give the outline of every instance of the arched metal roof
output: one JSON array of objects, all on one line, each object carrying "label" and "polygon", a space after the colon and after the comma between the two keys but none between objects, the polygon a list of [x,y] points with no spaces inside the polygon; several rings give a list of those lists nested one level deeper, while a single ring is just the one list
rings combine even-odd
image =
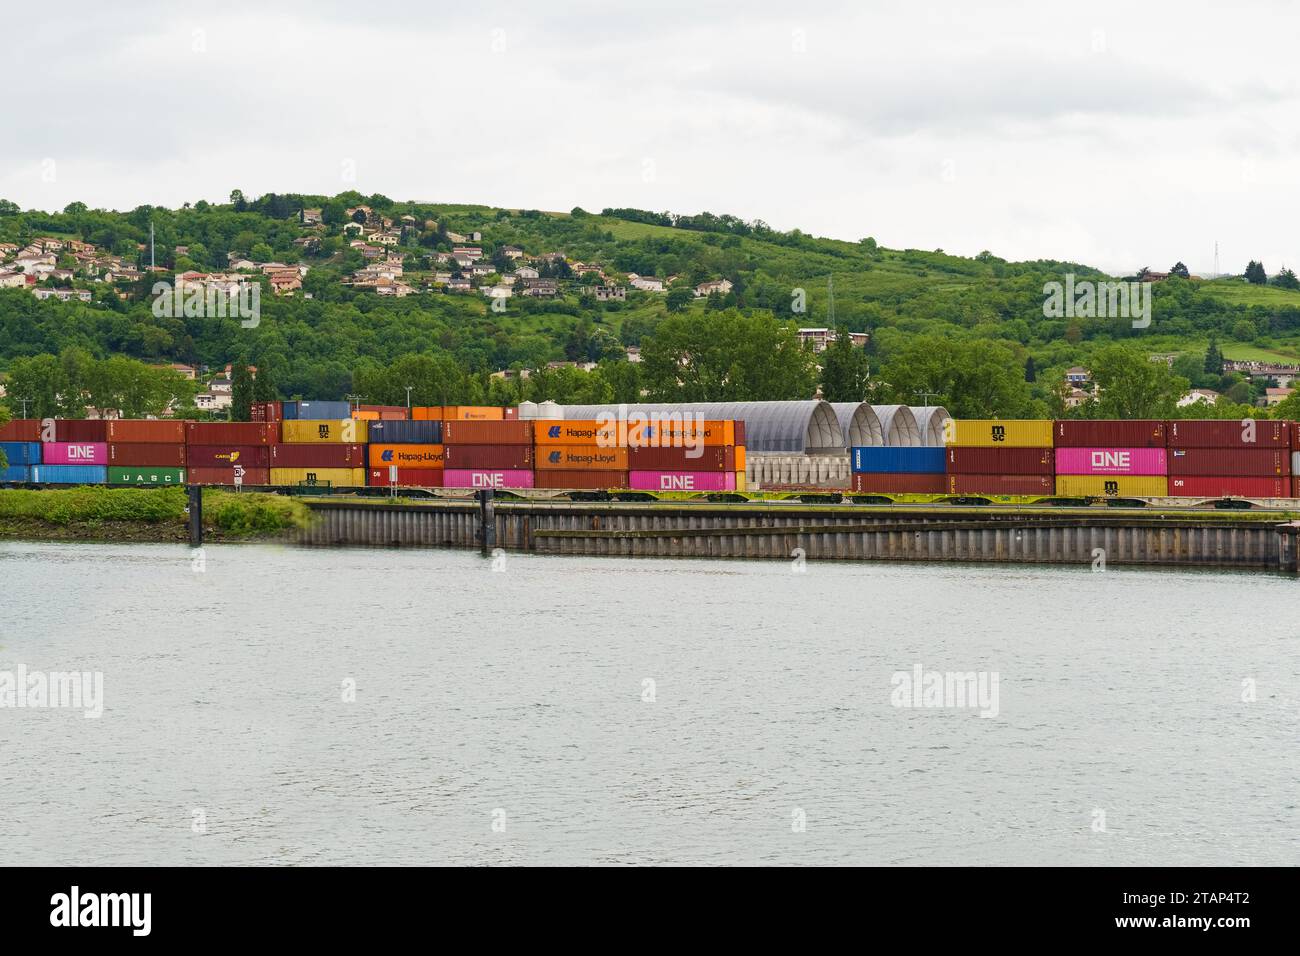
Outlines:
[{"label": "arched metal roof", "polygon": [[923,444],[922,437],[911,409],[904,405],[877,405],[872,407],[880,420],[885,446],[919,446]]},{"label": "arched metal roof", "polygon": [[884,444],[882,426],[871,404],[848,402],[846,403],[830,403],[837,417],[847,448],[870,446],[880,446]]},{"label": "arched metal roof", "polygon": [[944,446],[944,422],[951,420],[951,416],[943,406],[912,406],[911,410],[915,418],[922,440],[922,444],[928,446]]},{"label": "arched metal roof", "polygon": [[595,419],[601,413],[635,412],[645,415],[680,413],[698,413],[710,420],[744,420],[746,424],[746,446],[749,453],[788,454],[842,454],[847,446],[835,411],[830,404],[819,400],[800,401],[707,403],[646,403],[623,405],[560,405],[561,418],[578,420]]}]

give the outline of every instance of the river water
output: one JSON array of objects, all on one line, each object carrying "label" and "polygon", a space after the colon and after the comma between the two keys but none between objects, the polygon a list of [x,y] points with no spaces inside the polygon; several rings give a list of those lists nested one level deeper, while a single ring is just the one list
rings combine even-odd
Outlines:
[{"label": "river water", "polygon": [[[0,672],[102,674],[102,717],[90,707],[0,707],[0,842],[4,864],[1292,864],[1300,863],[1300,582],[1262,574],[903,564],[758,562],[479,555],[454,551],[310,550],[258,545],[208,545],[198,561],[186,546],[0,543]],[[915,670],[975,673],[983,703],[904,693]]]}]

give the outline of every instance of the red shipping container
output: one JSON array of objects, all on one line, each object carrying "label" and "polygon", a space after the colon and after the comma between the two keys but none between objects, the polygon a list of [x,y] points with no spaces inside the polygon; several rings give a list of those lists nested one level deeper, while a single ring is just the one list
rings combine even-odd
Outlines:
[{"label": "red shipping container", "polygon": [[1054,474],[1054,452],[1052,448],[1015,447],[947,446],[946,469],[949,474],[1023,475],[1043,475],[1050,476]]},{"label": "red shipping container", "polygon": [[591,490],[624,489],[628,487],[628,473],[610,470],[552,470],[550,471],[538,471],[535,476],[534,488]]},{"label": "red shipping container", "polygon": [[1291,453],[1289,449],[1231,448],[1179,448],[1168,451],[1169,475],[1194,476],[1290,477],[1291,473]]},{"label": "red shipping container", "polygon": [[972,474],[949,474],[947,477],[948,493],[961,495],[972,494],[1006,495],[1015,496],[1053,495],[1055,491],[1055,480],[1049,475],[994,475]]},{"label": "red shipping container", "polygon": [[9,442],[41,442],[41,428],[40,421],[35,419],[14,419],[0,426],[0,441]]},{"label": "red shipping container", "polygon": [[532,421],[512,421],[498,420],[494,421],[446,420],[443,424],[443,444],[450,445],[533,445],[534,432]]},{"label": "red shipping container", "polygon": [[107,431],[108,421],[103,419],[93,420],[82,420],[60,419],[56,421],[56,442],[86,442],[101,443],[107,441]]},{"label": "red shipping container", "polygon": [[[224,467],[187,467],[186,478],[188,484],[203,485],[234,485],[234,468],[230,466]],[[270,484],[269,468],[251,468],[245,467],[241,484],[245,486],[266,486]]]},{"label": "red shipping container", "polygon": [[282,403],[278,401],[252,403],[250,416],[253,422],[279,422],[283,420],[283,410]]},{"label": "red shipping container", "polygon": [[1166,421],[1158,420],[1056,420],[1054,424],[1053,434],[1055,447],[1166,447],[1167,435]]},{"label": "red shipping container", "polygon": [[405,409],[391,411],[383,411],[379,413],[380,420],[399,420],[404,421],[410,419]]},{"label": "red shipping container", "polygon": [[182,444],[138,443],[125,444],[121,443],[109,444],[108,457],[108,466],[113,467],[183,467],[186,463],[186,446]]},{"label": "red shipping container", "polygon": [[[397,486],[436,487],[443,487],[443,469],[399,468],[397,472]],[[367,470],[367,486],[390,487],[390,470],[386,468],[372,468]]]},{"label": "red shipping container", "polygon": [[235,464],[240,464],[247,468],[261,468],[266,469],[270,467],[270,447],[265,445],[189,445],[186,449],[187,465],[192,468],[228,468]]},{"label": "red shipping container", "polygon": [[944,474],[874,473],[853,473],[850,491],[857,493],[910,494],[947,494],[947,478]]},{"label": "red shipping container", "polygon": [[518,420],[518,407],[507,407],[503,409],[503,420]]},{"label": "red shipping container", "polygon": [[[107,424],[107,439],[110,443],[129,444],[157,443],[166,444],[183,444],[185,440],[184,433],[185,422],[178,420],[110,420]],[[141,462],[137,464],[152,464]]]},{"label": "red shipping container", "polygon": [[744,420],[734,420],[734,441],[737,446],[747,446],[745,423]]},{"label": "red shipping container", "polygon": [[[1233,420],[1171,420],[1168,424],[1168,448],[1288,448],[1292,442],[1292,423],[1278,420],[1252,420],[1247,422]],[[1253,441],[1246,440],[1253,435]]]},{"label": "red shipping container", "polygon": [[1293,482],[1294,484],[1291,497],[1300,498],[1300,476],[1293,477]]},{"label": "red shipping container", "polygon": [[[682,471],[736,471],[735,446],[708,446],[700,445],[693,449],[666,447],[633,447],[628,449],[628,470]],[[691,451],[699,453],[697,457],[688,457]]]},{"label": "red shipping container", "polygon": [[269,459],[271,468],[294,467],[316,468],[335,467],[366,467],[366,447],[361,444],[336,444],[326,443],[310,444],[286,443],[269,446],[270,455]]},{"label": "red shipping container", "polygon": [[1169,478],[1169,495],[1180,497],[1205,497],[1209,498],[1230,497],[1274,498],[1290,497],[1292,481],[1286,478],[1252,477],[1184,476]]},{"label": "red shipping container", "polygon": [[[533,468],[534,450],[532,445],[513,444],[509,445],[444,445],[444,467],[451,469],[529,470]],[[453,424],[504,424],[501,422],[457,422]],[[444,436],[448,425],[453,423],[444,423]]]},{"label": "red shipping container", "polygon": [[192,445],[265,445],[274,444],[279,441],[279,425],[275,423],[207,423],[189,422],[186,429],[186,443]]}]

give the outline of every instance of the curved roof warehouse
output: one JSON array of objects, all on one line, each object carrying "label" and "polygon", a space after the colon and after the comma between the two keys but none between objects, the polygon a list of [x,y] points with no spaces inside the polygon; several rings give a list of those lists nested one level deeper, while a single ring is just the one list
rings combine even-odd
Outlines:
[{"label": "curved roof warehouse", "polygon": [[636,412],[643,415],[682,413],[698,413],[708,420],[744,420],[746,424],[746,447],[749,454],[844,454],[847,445],[835,409],[824,400],[800,401],[711,403],[648,403],[621,405],[569,405],[559,406],[563,418],[575,420],[594,419],[603,412],[618,415],[621,409],[626,413]]}]

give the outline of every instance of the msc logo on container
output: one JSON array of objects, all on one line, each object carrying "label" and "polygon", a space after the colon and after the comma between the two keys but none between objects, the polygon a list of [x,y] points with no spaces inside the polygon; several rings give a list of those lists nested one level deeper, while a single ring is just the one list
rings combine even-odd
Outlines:
[{"label": "msc logo on container", "polygon": [[330,426],[327,424],[322,424],[318,426],[318,437],[325,439],[330,437]]},{"label": "msc logo on container", "polygon": [[993,425],[991,429],[991,440],[997,442],[1005,441],[1006,435],[1006,431],[1005,426],[999,425]]}]

